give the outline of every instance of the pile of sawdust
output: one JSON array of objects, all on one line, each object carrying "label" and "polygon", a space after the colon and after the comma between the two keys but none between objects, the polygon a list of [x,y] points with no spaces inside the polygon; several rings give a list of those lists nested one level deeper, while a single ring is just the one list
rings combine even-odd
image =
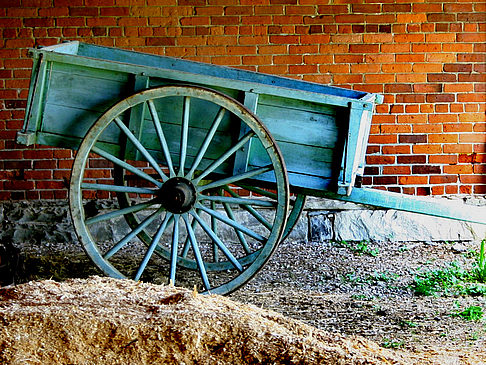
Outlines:
[{"label": "pile of sawdust", "polygon": [[295,364],[397,364],[430,363],[424,359],[414,360],[403,352],[384,349],[366,339],[330,334],[273,312],[238,303],[221,296],[203,296],[184,289],[107,278],[93,277],[87,280],[76,279],[60,283],[52,281],[32,282],[17,286],[0,289],[0,363],[13,364],[90,364],[94,363],[115,364]]}]

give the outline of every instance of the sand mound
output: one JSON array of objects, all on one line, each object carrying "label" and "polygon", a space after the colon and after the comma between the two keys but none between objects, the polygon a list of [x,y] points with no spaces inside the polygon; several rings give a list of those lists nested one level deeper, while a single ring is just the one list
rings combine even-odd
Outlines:
[{"label": "sand mound", "polygon": [[52,281],[32,282],[17,286],[0,289],[0,363],[15,364],[163,364],[341,364],[397,364],[430,363],[423,359],[415,361],[405,354],[381,348],[376,344],[362,338],[330,334],[273,312],[237,303],[221,296],[203,296],[179,288],[105,278],[93,277],[87,280],[75,279],[60,283]]}]

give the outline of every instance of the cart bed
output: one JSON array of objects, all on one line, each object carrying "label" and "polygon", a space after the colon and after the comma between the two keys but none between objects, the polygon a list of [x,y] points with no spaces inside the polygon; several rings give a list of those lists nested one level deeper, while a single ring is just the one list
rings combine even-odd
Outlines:
[{"label": "cart bed", "polygon": [[[168,84],[188,84],[202,86],[217,90],[239,101],[256,114],[277,141],[285,160],[291,186],[295,189],[302,189],[315,196],[326,190],[339,188],[339,194],[349,194],[353,185],[356,175],[362,173],[364,157],[374,103],[380,99],[378,95],[236,69],[76,42],[63,44],[32,51],[34,63],[28,106],[24,128],[17,139],[24,144],[41,144],[75,149],[99,116],[118,101],[140,90]],[[245,156],[236,157],[234,166],[222,166],[223,172],[243,171],[252,166],[262,166],[266,162],[261,160],[262,153],[256,148],[250,148]],[[175,146],[180,140],[180,121],[173,116],[181,114],[182,106],[175,102],[171,112],[173,118],[167,117],[168,141]],[[106,142],[114,154],[119,144],[119,131],[114,130]],[[207,132],[210,117],[201,121],[201,137]],[[227,135],[219,135],[221,150],[225,148],[225,139],[236,131],[227,131]],[[139,135],[144,136],[144,117],[137,127]],[[198,146],[197,131],[191,131],[193,146]],[[189,159],[194,157],[196,151],[188,149]],[[200,109],[205,111],[206,105],[202,103]],[[173,158],[177,161],[178,155],[175,151]],[[161,152],[154,150],[154,155]],[[219,151],[212,151],[216,156]]]}]

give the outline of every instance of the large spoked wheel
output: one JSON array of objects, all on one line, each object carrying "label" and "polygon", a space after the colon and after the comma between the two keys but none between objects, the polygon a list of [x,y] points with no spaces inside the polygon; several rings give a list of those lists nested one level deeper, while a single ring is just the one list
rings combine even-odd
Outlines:
[{"label": "large spoked wheel", "polygon": [[[76,232],[87,253],[96,265],[106,274],[113,277],[158,282],[168,282],[213,293],[226,294],[238,288],[254,276],[271,256],[284,234],[289,202],[289,192],[287,176],[282,156],[274,140],[260,121],[239,102],[219,92],[195,86],[165,86],[143,91],[119,102],[103,114],[88,132],[79,147],[72,171],[70,191],[70,208]],[[239,162],[246,161],[243,171]],[[244,189],[259,185],[258,189]]]}]

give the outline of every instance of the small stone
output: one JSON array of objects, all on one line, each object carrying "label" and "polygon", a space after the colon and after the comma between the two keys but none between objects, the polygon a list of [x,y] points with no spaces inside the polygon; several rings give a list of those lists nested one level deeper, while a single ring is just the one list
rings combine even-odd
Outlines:
[{"label": "small stone", "polygon": [[461,243],[457,243],[452,246],[452,251],[455,253],[463,253],[467,252],[468,248],[468,247]]}]

